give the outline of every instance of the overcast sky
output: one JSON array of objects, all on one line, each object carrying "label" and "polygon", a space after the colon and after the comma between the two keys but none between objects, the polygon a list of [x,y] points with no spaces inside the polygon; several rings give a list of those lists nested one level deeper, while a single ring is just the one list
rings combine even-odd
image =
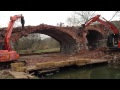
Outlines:
[{"label": "overcast sky", "polygon": [[[25,18],[25,26],[30,25],[38,25],[42,23],[50,25],[57,25],[57,23],[62,22],[66,24],[64,25],[67,25],[66,21],[67,17],[69,17],[73,11],[0,11],[0,27],[4,27],[8,26],[8,24],[10,17],[11,16],[19,14],[23,14],[23,15]],[[108,20],[110,20],[114,14],[116,12],[112,11],[98,11],[95,13],[100,14],[102,14],[100,15]],[[114,18],[112,19],[114,20],[119,20],[120,18],[116,17]]]}]

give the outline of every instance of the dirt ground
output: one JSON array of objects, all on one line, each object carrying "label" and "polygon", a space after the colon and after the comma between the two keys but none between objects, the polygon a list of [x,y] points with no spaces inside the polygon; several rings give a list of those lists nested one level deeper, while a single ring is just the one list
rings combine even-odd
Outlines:
[{"label": "dirt ground", "polygon": [[27,66],[33,66],[37,63],[46,62],[53,61],[57,62],[62,61],[71,60],[83,58],[95,59],[98,60],[111,59],[114,57],[110,55],[112,54],[106,54],[100,49],[96,49],[98,50],[90,51],[84,50],[77,54],[69,55],[68,54],[66,55],[67,54],[55,53],[48,54],[38,55],[25,56],[21,56],[20,59],[21,60],[25,60],[27,62]]},{"label": "dirt ground", "polygon": [[0,79],[14,79],[14,77],[13,76],[9,74],[8,70],[0,70]]},{"label": "dirt ground", "polygon": [[[27,63],[26,67],[27,66],[35,66],[36,63],[54,61],[56,62],[68,60],[73,60],[82,58],[86,58],[98,60],[103,60],[108,59],[106,60],[117,59],[115,58],[120,59],[120,51],[118,52],[106,53],[102,51],[104,51],[104,47],[103,49],[97,49],[93,51],[90,51],[84,50],[77,54],[69,55],[68,54],[54,53],[46,54],[38,55],[22,56],[21,55],[20,60],[25,60]],[[8,70],[0,70],[0,79],[15,79],[9,74]]]}]

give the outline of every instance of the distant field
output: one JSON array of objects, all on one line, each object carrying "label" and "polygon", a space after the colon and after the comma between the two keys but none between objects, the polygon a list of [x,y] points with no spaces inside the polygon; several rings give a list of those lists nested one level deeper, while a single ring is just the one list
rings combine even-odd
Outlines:
[{"label": "distant field", "polygon": [[25,54],[36,53],[40,53],[53,52],[59,52],[60,50],[60,48],[53,48],[51,49],[39,50],[29,51],[31,50],[20,50],[19,54],[20,53],[21,54]]}]

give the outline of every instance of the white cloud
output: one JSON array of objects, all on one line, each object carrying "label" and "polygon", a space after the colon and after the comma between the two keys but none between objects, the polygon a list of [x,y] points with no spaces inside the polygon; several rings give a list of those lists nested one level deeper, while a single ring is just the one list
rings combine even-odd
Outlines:
[{"label": "white cloud", "polygon": [[[115,11],[97,11],[96,13],[101,15],[101,17],[103,17],[107,20],[109,21],[113,16],[115,13]],[[115,17],[111,20],[120,20],[119,17]]]},{"label": "white cloud", "polygon": [[[61,22],[65,23],[66,26],[66,21],[67,17],[69,17],[71,15],[72,11],[0,11],[0,27],[4,27],[8,26],[8,24],[10,17],[11,16],[19,14],[23,14],[25,18],[25,23],[26,27],[28,25],[38,25],[42,23],[50,25],[57,25],[57,23]],[[100,15],[108,20],[110,20],[114,14],[116,12],[112,11],[98,11],[95,13],[100,14],[102,14]],[[113,20],[119,20],[119,19],[118,17],[114,17]]]},{"label": "white cloud", "polygon": [[[10,21],[10,16],[21,14],[23,14],[23,15],[25,18],[25,26],[30,25],[38,25],[44,23],[44,24],[53,25],[57,25],[57,23],[63,22],[66,26],[66,21],[67,17],[69,17],[71,15],[72,11],[0,11],[0,27],[7,27],[8,25],[9,19]],[[109,20],[111,19],[115,12],[113,11],[98,11],[95,13],[100,14],[101,14],[101,16],[108,20]],[[119,17],[114,17],[113,20],[119,20]],[[43,34],[43,38],[46,37],[48,36],[44,36]]]},{"label": "white cloud", "polygon": [[0,26],[7,26],[7,25],[9,21],[10,16],[16,15],[19,14],[23,14],[23,15],[25,18],[25,25],[38,25],[42,23],[51,25],[55,25],[60,22],[66,23],[66,18],[70,15],[71,11],[0,11]]}]

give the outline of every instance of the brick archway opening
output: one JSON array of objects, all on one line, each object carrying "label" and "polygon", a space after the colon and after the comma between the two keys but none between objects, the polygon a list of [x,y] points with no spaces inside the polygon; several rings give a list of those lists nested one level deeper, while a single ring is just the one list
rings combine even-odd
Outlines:
[{"label": "brick archway opening", "polygon": [[76,49],[76,40],[68,34],[64,32],[58,30],[54,30],[50,29],[51,30],[38,30],[31,33],[31,34],[34,33],[38,33],[50,36],[51,37],[60,43],[60,53],[69,54],[74,53]]},{"label": "brick archway opening", "polygon": [[87,45],[89,50],[93,50],[101,46],[103,44],[101,42],[103,38],[102,34],[100,32],[93,30],[88,30],[88,34],[86,36],[88,42]]}]

